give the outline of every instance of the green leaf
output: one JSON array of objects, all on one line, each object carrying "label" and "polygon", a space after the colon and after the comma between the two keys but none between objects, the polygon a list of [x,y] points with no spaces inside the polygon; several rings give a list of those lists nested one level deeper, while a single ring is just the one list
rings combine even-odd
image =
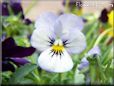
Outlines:
[{"label": "green leaf", "polygon": [[81,31],[88,36],[86,37],[92,37],[90,36],[91,34],[92,33],[96,30],[97,30],[99,26],[99,22],[96,20],[89,22],[85,24],[84,29]]},{"label": "green leaf", "polygon": [[37,66],[36,64],[31,64],[29,63],[17,69],[12,76],[9,81],[9,84],[15,84],[19,83],[21,79],[22,79],[33,70],[38,67]]},{"label": "green leaf", "polygon": [[21,79],[20,84],[34,84],[34,81],[30,79],[26,78],[22,78],[24,79]]}]

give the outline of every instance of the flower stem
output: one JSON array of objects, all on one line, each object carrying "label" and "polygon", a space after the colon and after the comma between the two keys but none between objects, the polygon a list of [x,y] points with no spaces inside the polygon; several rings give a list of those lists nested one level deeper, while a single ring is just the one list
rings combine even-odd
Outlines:
[{"label": "flower stem", "polygon": [[60,83],[61,85],[62,83],[62,73],[59,73]]},{"label": "flower stem", "polygon": [[35,78],[37,83],[39,84],[40,81],[41,83],[40,77],[38,77],[33,71],[32,74]]},{"label": "flower stem", "polygon": [[34,0],[33,3],[31,3],[25,12],[25,14],[26,16],[28,12],[34,7],[37,2],[37,0]]},{"label": "flower stem", "polygon": [[94,45],[95,46],[97,46],[106,34],[112,30],[110,29],[105,30],[100,36],[99,36]]},{"label": "flower stem", "polygon": [[87,34],[86,37],[88,39],[89,39],[91,35],[94,31],[99,25],[99,22],[96,22]]}]

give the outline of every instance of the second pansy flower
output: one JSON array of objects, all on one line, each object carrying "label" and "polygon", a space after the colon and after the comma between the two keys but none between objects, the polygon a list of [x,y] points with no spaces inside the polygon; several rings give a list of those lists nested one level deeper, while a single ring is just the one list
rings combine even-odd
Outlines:
[{"label": "second pansy flower", "polygon": [[75,15],[71,14],[64,14],[60,16],[58,16],[52,13],[48,12],[39,16],[35,23],[35,28],[36,28],[33,33],[31,38],[31,42],[32,46],[36,48],[39,51],[41,51],[41,53],[38,59],[38,65],[43,69],[47,71],[54,72],[65,72],[71,70],[73,67],[73,62],[71,58],[70,54],[77,54],[81,52],[85,49],[86,45],[86,42],[84,34],[80,31],[82,30],[84,25],[83,20],[79,17]]}]

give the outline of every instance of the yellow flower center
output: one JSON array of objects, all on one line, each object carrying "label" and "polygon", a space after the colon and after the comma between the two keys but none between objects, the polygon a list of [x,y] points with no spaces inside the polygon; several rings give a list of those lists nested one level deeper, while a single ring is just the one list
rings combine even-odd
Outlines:
[{"label": "yellow flower center", "polygon": [[55,53],[59,53],[63,51],[64,50],[64,46],[62,45],[54,45],[53,44],[52,49]]},{"label": "yellow flower center", "polygon": [[51,52],[53,53],[52,56],[55,55],[53,54],[60,55],[60,57],[63,53],[64,48],[65,49],[63,44],[61,40],[59,39],[57,39],[54,43],[51,48],[52,48]]}]

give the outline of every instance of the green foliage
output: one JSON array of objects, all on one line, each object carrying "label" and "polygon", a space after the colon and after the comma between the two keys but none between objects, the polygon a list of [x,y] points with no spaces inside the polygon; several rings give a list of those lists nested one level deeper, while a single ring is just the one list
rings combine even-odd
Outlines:
[{"label": "green foliage", "polygon": [[2,29],[3,33],[6,33],[7,35],[7,37],[13,36],[12,37],[18,36],[17,35],[22,37],[26,37],[32,33],[32,31],[34,28],[32,24],[28,25],[27,25],[23,22],[25,21],[21,19],[17,16],[11,15],[13,16],[3,17],[2,18],[2,24],[3,22],[2,26],[3,25]]},{"label": "green foliage", "polygon": [[9,80],[9,84],[16,84],[20,83],[21,78],[22,79],[28,74],[36,68],[37,68],[37,65],[33,64],[27,64],[17,69],[14,73]]},{"label": "green foliage", "polygon": [[75,77],[74,75],[75,79],[74,77],[74,83],[77,84],[84,84],[85,82],[84,78],[85,80],[85,78],[84,74],[80,73],[80,70],[79,72],[78,67],[75,72]]},{"label": "green foliage", "polygon": [[[36,84],[40,85],[45,84],[114,84],[113,82],[114,78],[114,69],[113,42],[109,44],[107,44],[107,39],[109,39],[112,37],[108,37],[107,34],[103,35],[100,39],[101,40],[97,39],[103,34],[99,32],[99,30],[102,26],[106,28],[106,30],[109,29],[109,25],[107,24],[101,24],[95,16],[94,14],[82,14],[82,17],[88,20],[87,24],[86,22],[85,25],[85,26],[82,32],[85,34],[86,38],[87,46],[85,50],[81,53],[78,55],[72,55],[72,58],[74,63],[74,67],[71,71],[63,73],[53,73],[42,70],[36,65],[37,60],[38,56],[38,52],[36,52],[31,56],[28,57],[30,58],[27,58],[31,63],[25,65],[18,68],[18,66],[15,72],[11,72],[9,71],[0,73],[2,76],[2,84],[8,84],[6,85],[13,84]],[[0,37],[4,32],[6,35],[6,37],[13,37],[15,40],[17,45],[26,47],[30,46],[30,39],[28,39],[28,36],[31,35],[34,29],[34,24],[27,25],[22,22],[24,21],[20,19],[19,16],[9,16],[7,17],[2,17],[2,23],[3,27],[2,30],[2,34],[0,31]],[[97,45],[100,47],[101,53],[100,51],[100,56],[93,58],[92,56],[88,57],[89,65],[89,67],[84,69],[80,71],[77,67],[80,63],[82,58],[84,58],[84,57],[87,53],[96,43],[97,41]],[[77,10],[72,10],[75,15],[76,11]]]}]

